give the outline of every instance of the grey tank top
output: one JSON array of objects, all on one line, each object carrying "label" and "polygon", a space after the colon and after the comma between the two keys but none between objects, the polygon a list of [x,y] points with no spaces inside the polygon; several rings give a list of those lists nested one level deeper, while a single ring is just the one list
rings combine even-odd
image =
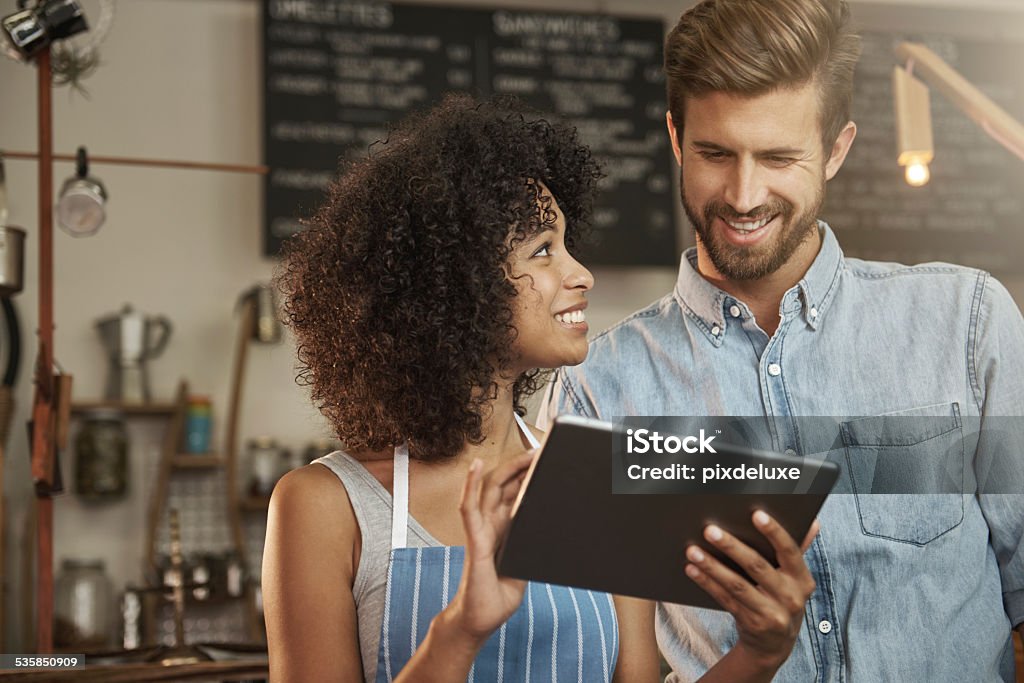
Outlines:
[{"label": "grey tank top", "polygon": [[[346,490],[360,530],[361,538],[361,553],[353,584],[353,595],[356,606],[360,651],[365,681],[374,681],[376,677],[378,646],[384,610],[388,563],[390,557],[393,498],[386,488],[355,459],[340,450],[312,461],[327,467],[340,479]],[[410,514],[407,525],[407,547],[442,546]]]},{"label": "grey tank top", "polygon": [[[407,520],[405,533],[393,530],[394,499],[384,486],[356,460],[342,451],[337,451],[312,461],[328,468],[339,478],[346,490],[359,527],[362,541],[360,558],[353,583],[353,597],[356,605],[360,650],[365,682],[375,682],[379,641],[384,612],[388,565],[392,547],[418,547],[443,546],[408,513],[408,457],[404,447],[396,448],[394,488],[401,504],[397,514],[404,514]],[[533,448],[539,447],[539,443],[520,416],[513,414],[518,426]]]}]

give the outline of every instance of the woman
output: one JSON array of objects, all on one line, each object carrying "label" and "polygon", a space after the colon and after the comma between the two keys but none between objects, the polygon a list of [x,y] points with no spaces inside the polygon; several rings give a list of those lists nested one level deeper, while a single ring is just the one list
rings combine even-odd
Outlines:
[{"label": "woman", "polygon": [[[272,681],[404,681],[521,680],[652,681],[658,678],[652,604],[582,590],[517,581],[497,576],[493,556],[507,525],[511,506],[541,434],[523,423],[523,399],[538,387],[538,369],[582,362],[587,353],[586,295],[593,276],[572,256],[600,173],[572,129],[450,96],[437,108],[402,125],[366,159],[352,165],[331,188],[329,199],[308,228],[291,242],[278,279],[287,297],[286,314],[297,339],[301,378],[311,386],[312,398],[347,447],[287,475],[276,487],[271,504],[263,572],[263,588]],[[800,620],[758,624],[742,640],[775,654],[788,652]],[[723,661],[732,680],[756,669],[758,652],[737,647]],[[710,586],[725,568],[704,557],[698,575]]]}]

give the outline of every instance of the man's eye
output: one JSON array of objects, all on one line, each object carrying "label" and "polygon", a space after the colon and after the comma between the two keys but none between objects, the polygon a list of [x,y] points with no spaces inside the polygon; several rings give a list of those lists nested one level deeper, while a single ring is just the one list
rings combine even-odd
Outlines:
[{"label": "man's eye", "polygon": [[778,157],[774,156],[772,157],[768,157],[767,160],[771,165],[779,167],[787,166],[795,162],[795,159],[787,157]]},{"label": "man's eye", "polygon": [[727,156],[725,152],[715,151],[699,151],[700,156],[706,160],[711,161],[719,161],[724,160]]}]

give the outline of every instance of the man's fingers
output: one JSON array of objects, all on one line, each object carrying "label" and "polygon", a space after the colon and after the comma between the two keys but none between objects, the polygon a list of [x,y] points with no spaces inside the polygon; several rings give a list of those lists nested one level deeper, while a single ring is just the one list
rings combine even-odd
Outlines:
[{"label": "man's fingers", "polygon": [[[686,556],[690,563],[686,568],[687,575],[696,582],[724,608],[734,615],[738,621],[749,619],[748,627],[780,630],[802,611],[807,598],[814,589],[814,582],[803,560],[801,551],[785,529],[763,511],[754,512],[754,524],[773,546],[781,564],[777,569],[757,551],[714,524],[704,530],[705,539],[741,567],[750,576],[749,580],[694,544],[687,548]],[[817,532],[817,526],[813,525],[804,541],[809,544]]]},{"label": "man's fingers", "polygon": [[788,532],[775,520],[764,511],[758,510],[753,515],[753,521],[755,526],[768,540],[775,550],[780,569],[792,576],[799,576],[807,571],[802,557],[804,552],[797,546],[796,542]]},{"label": "man's fingers", "polygon": [[747,545],[731,534],[714,525],[710,525],[705,530],[705,539],[724,553],[744,570],[756,586],[760,586],[773,594],[779,594],[784,588],[784,579],[777,570],[761,553]]},{"label": "man's fingers", "polygon": [[[731,600],[753,611],[758,612],[764,611],[768,606],[768,599],[765,595],[746,579],[694,544],[687,548],[686,558],[702,572],[712,579],[728,594]],[[718,600],[718,596],[712,595]]]},{"label": "man's fingers", "polygon": [[787,600],[791,601],[795,598],[805,603],[817,586],[803,558],[804,553],[818,532],[819,526],[817,519],[813,522],[805,537],[803,546],[798,548],[789,533],[771,517],[762,511],[756,511],[753,517],[754,523],[769,540],[775,549],[780,570],[789,578],[785,593],[779,592],[777,596],[788,595]]},{"label": "man's fingers", "polygon": [[713,579],[699,567],[694,564],[686,564],[685,571],[687,576],[701,587],[706,592],[723,608],[735,616],[743,608],[723,586]]}]

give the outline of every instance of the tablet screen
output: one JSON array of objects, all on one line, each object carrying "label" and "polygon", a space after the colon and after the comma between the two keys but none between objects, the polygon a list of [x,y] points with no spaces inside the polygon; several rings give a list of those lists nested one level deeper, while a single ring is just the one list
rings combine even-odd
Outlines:
[{"label": "tablet screen", "polygon": [[[684,573],[686,546],[695,543],[743,575],[742,570],[702,538],[704,526],[714,522],[774,562],[774,551],[765,537],[752,525],[751,516],[759,508],[774,517],[795,539],[803,539],[839,473],[834,463],[745,449],[714,441],[714,454],[700,452],[700,434],[680,436],[678,452],[666,457],[633,457],[621,448],[627,435],[611,423],[569,416],[558,417],[521,490],[507,536],[498,554],[498,569],[503,575],[721,610],[720,606]],[[682,467],[694,468],[685,479]],[[767,480],[768,473],[785,478]],[[685,445],[685,436],[696,438]],[[679,479],[668,479],[674,471]],[[643,474],[636,467],[649,469]],[[695,452],[682,450],[687,445]]]}]

